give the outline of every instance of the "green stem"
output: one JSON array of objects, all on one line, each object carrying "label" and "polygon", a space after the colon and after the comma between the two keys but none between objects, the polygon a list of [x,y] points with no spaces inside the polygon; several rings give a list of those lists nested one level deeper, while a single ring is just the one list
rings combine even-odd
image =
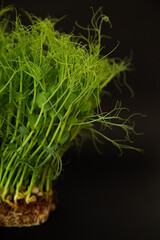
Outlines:
[{"label": "green stem", "polygon": [[44,186],[45,182],[45,177],[46,179],[49,163],[45,168],[44,170],[40,184],[40,191],[43,191]]},{"label": "green stem", "polygon": [[9,174],[9,175],[6,180],[7,180],[5,184],[4,189],[2,196],[2,200],[4,200],[5,197],[9,190],[8,185],[9,187],[9,184],[13,181],[11,181],[14,174],[17,169],[18,164],[13,168],[15,169],[12,169],[10,173]]},{"label": "green stem", "polygon": [[[22,156],[21,159],[25,159],[24,158],[27,154],[30,150],[31,152],[31,150],[34,146],[36,143],[35,138],[36,140],[36,138],[39,133],[38,131],[37,131],[33,138],[32,139],[32,140],[29,145],[27,149]],[[30,157],[29,156],[29,158],[30,158]]]},{"label": "green stem", "polygon": [[15,177],[13,182],[10,188],[10,193],[12,194],[14,191],[14,187],[17,182],[18,179],[23,169],[23,168],[24,167],[20,166],[16,175],[16,177]]},{"label": "green stem", "polygon": [[[37,153],[43,146],[43,145],[45,142],[52,128],[53,122],[54,122],[54,118],[51,119],[51,120],[48,128],[45,136],[42,142],[39,146],[32,154],[30,157],[31,160],[35,155],[36,153],[37,155]],[[38,160],[37,158],[37,162],[38,164]]]},{"label": "green stem", "polygon": [[36,129],[37,126],[40,120],[43,113],[44,108],[44,104],[41,109],[40,113],[36,122],[33,128],[33,129],[25,140],[22,144],[22,146],[18,148],[20,149],[16,150],[18,151],[22,148],[21,147],[24,147],[28,141],[29,141],[33,134],[35,129]]},{"label": "green stem", "polygon": [[0,93],[2,93],[4,89],[8,86],[9,82],[10,84],[12,80],[15,75],[18,71],[14,71],[12,75],[8,81],[5,85],[3,85],[5,86],[0,89]]},{"label": "green stem", "polygon": [[17,155],[17,153],[14,153],[11,159],[8,164],[2,179],[0,185],[0,187],[2,187],[4,182],[11,167],[11,166]]},{"label": "green stem", "polygon": [[22,173],[20,180],[17,184],[16,189],[15,198],[14,196],[15,200],[19,192],[19,190],[22,185],[24,178],[27,168],[27,166],[25,166]]},{"label": "green stem", "polygon": [[[20,97],[18,105],[19,106],[17,110],[17,114],[16,119],[15,129],[12,140],[11,139],[11,143],[14,142],[15,139],[17,134],[19,122],[20,120],[21,109],[20,106],[21,108],[22,98]],[[20,88],[19,91],[21,95],[22,93],[22,91],[23,87],[22,89],[23,83],[23,72],[21,69],[20,74]]]}]

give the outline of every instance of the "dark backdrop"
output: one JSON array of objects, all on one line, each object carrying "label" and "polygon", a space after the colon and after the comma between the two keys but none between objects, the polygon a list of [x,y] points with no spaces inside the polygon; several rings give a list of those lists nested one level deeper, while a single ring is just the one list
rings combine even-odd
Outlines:
[{"label": "dark backdrop", "polygon": [[49,219],[43,226],[24,229],[6,229],[0,228],[0,237],[4,235],[6,238],[12,235],[14,238],[26,236],[30,238],[61,239],[117,239],[130,240],[135,239],[148,240],[160,240],[160,154],[159,141],[160,129],[159,124],[160,116],[159,107],[160,99],[159,95],[160,87],[159,65],[160,48],[159,44],[160,40],[160,1],[156,0],[130,0],[132,1],[124,0],[89,0],[74,1],[50,0],[41,1],[31,0],[4,0],[5,5],[13,4],[18,8],[23,8],[39,16],[44,17],[48,15],[59,17],[68,16],[58,25],[66,32],[72,31],[75,20],[85,27],[89,24],[92,14],[90,7],[92,6],[96,11],[101,5],[103,8],[103,12],[110,17],[113,28],[109,30],[104,29],[104,32],[112,36],[111,40],[105,40],[104,44],[106,48],[104,51],[110,51],[115,45],[119,39],[120,45],[113,55],[122,57],[129,56],[131,51],[133,52],[133,58],[132,62],[135,70],[127,74],[127,78],[135,92],[135,97],[131,98],[128,90],[124,88],[121,95],[112,85],[108,86],[113,93],[113,98],[103,98],[102,104],[104,109],[106,107],[112,109],[117,99],[121,99],[123,104],[131,109],[131,113],[135,112],[148,113],[146,118],[136,117],[136,129],[144,132],[145,135],[134,137],[135,145],[144,149],[145,153],[141,154],[133,151],[124,151],[123,156],[119,157],[116,149],[110,143],[104,143],[100,148],[104,155],[99,155],[90,141],[86,142],[79,157],[77,155],[74,149],[70,149],[63,159],[72,161],[65,167],[61,178],[56,186],[58,194],[59,204],[56,212],[51,214]]}]

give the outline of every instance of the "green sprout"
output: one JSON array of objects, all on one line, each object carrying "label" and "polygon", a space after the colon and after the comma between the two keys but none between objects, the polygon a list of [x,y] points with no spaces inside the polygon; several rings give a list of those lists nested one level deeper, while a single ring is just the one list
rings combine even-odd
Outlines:
[{"label": "green sprout", "polygon": [[[104,139],[109,141],[117,147],[121,154],[122,148],[140,150],[134,147],[130,139],[130,133],[135,133],[134,126],[130,120],[131,116],[125,119],[121,116],[121,112],[126,109],[118,101],[112,111],[108,112],[102,112],[100,104],[102,95],[105,91],[106,86],[113,80],[119,77],[119,73],[130,70],[130,60],[114,58],[110,58],[109,55],[103,56],[101,54],[102,49],[101,42],[103,36],[101,32],[103,23],[110,23],[109,18],[103,14],[100,9],[94,13],[90,27],[86,28],[88,32],[88,38],[81,35],[77,36],[73,33],[67,34],[56,30],[55,26],[59,19],[51,18],[42,19],[25,12],[32,23],[27,26],[22,25],[21,17],[16,13],[15,21],[11,21],[7,16],[9,11],[15,10],[13,6],[4,7],[0,12],[0,195],[1,201],[9,202],[8,195],[14,196],[12,202],[16,203],[18,199],[23,198],[27,204],[30,202],[33,188],[38,187],[41,192],[49,192],[52,187],[53,182],[57,179],[61,172],[63,167],[62,156],[72,144],[79,144],[83,139],[84,132],[89,133],[94,142]],[[96,129],[94,123],[99,122],[103,128],[111,129],[114,127],[120,128],[124,131],[125,135],[124,139],[114,140],[108,137]]]}]

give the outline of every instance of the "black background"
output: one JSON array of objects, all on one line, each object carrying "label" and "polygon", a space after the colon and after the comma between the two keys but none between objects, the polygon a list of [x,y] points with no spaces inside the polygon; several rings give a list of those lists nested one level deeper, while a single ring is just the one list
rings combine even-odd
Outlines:
[{"label": "black background", "polygon": [[113,56],[125,57],[130,55],[130,51],[133,51],[133,58],[132,62],[135,70],[127,74],[127,78],[133,88],[136,96],[132,99],[128,90],[124,87],[122,95],[111,84],[109,87],[113,94],[112,98],[104,98],[102,104],[104,109],[112,109],[117,99],[121,99],[123,105],[129,107],[132,113],[135,112],[148,113],[146,118],[136,117],[136,130],[144,132],[145,135],[134,137],[135,145],[144,149],[145,153],[143,154],[132,151],[124,151],[123,156],[119,157],[116,149],[110,143],[104,143],[100,148],[104,155],[99,155],[96,151],[91,141],[86,142],[79,157],[77,155],[74,149],[70,149],[63,159],[71,162],[65,167],[61,178],[56,186],[58,194],[59,205],[55,213],[51,213],[49,220],[40,227],[36,227],[17,229],[16,228],[8,229],[0,228],[0,236],[16,238],[23,237],[37,239],[39,238],[52,239],[117,239],[130,240],[135,239],[148,240],[160,240],[160,156],[159,143],[160,129],[159,125],[160,116],[159,107],[160,99],[159,95],[160,87],[159,64],[160,48],[159,44],[160,40],[160,1],[156,0],[133,0],[129,1],[125,0],[89,0],[74,1],[50,0],[41,1],[31,0],[5,0],[4,5],[13,4],[18,8],[23,8],[39,16],[45,17],[49,14],[58,18],[67,15],[67,16],[57,27],[62,28],[66,32],[72,31],[75,21],[84,26],[88,25],[92,16],[91,5],[96,11],[101,5],[104,13],[109,16],[112,23],[112,29],[104,28],[104,33],[108,34],[113,38],[104,41],[105,51],[110,51],[116,44],[119,39],[120,45],[113,54]]}]

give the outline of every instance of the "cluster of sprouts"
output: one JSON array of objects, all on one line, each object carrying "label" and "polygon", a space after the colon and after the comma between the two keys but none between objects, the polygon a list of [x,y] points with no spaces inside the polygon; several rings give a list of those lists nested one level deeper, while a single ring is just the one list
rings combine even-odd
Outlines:
[{"label": "cluster of sprouts", "polygon": [[[129,142],[129,134],[134,131],[134,126],[129,124],[129,119],[124,119],[119,115],[123,109],[119,102],[112,111],[105,113],[101,111],[100,103],[103,90],[111,80],[129,68],[129,62],[124,60],[109,58],[109,56],[101,56],[101,30],[103,21],[109,23],[109,19],[99,11],[95,13],[92,19],[92,25],[88,30],[88,38],[81,36],[75,36],[73,33],[69,34],[61,33],[55,29],[55,25],[59,20],[57,19],[47,18],[43,20],[31,14],[26,13],[32,23],[27,26],[23,26],[20,16],[16,13],[16,17],[14,21],[9,21],[7,15],[9,11],[15,11],[14,7],[9,6],[0,10],[0,195],[2,201],[6,201],[8,195],[14,196],[14,201],[16,201],[22,193],[26,202],[30,201],[32,190],[36,187],[42,192],[48,192],[51,188],[53,181],[57,179],[62,169],[62,156],[71,145],[76,141],[77,137],[82,131],[90,132],[95,141],[98,137],[103,138],[111,142],[121,151],[122,148],[128,148],[135,149]],[[98,122],[107,127],[119,127],[123,129],[126,135],[124,141],[128,141],[129,145],[120,141],[111,139],[94,128],[94,122]]]}]

